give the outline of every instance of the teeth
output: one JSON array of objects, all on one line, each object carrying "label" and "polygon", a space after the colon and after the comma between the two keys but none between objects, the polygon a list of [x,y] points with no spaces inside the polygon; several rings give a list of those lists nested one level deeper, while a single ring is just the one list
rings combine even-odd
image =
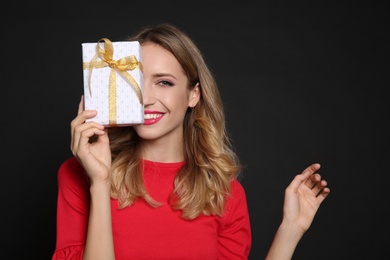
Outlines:
[{"label": "teeth", "polygon": [[154,119],[158,118],[162,116],[162,114],[145,114],[144,117],[144,119]]}]

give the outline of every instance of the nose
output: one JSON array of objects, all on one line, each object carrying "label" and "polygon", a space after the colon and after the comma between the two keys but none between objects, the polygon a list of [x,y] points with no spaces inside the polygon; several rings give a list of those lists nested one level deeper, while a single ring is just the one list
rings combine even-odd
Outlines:
[{"label": "nose", "polygon": [[153,104],[157,101],[156,100],[153,90],[153,86],[148,81],[144,80],[143,91],[143,97],[144,105],[145,107],[149,105]]}]

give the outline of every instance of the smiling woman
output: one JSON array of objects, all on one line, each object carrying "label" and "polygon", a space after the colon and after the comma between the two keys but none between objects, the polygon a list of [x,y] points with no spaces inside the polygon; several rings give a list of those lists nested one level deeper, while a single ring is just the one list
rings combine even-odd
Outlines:
[{"label": "smiling woman", "polygon": [[[57,240],[52,259],[248,259],[251,247],[251,230],[245,191],[237,178],[241,168],[240,162],[230,142],[225,125],[225,117],[218,87],[199,50],[188,36],[176,27],[169,24],[143,27],[129,39],[141,43],[144,80],[144,123],[132,126],[108,128],[91,120],[98,112],[83,109],[83,98],[80,102],[78,114],[71,122],[71,149],[74,156],[65,161],[61,166],[58,173]],[[267,259],[290,259],[300,238],[309,227],[320,205],[330,191],[317,172],[320,164],[312,164],[294,179],[286,189],[283,219],[268,254]]]},{"label": "smiling woman", "polygon": [[[166,142],[166,149],[172,147],[172,143],[173,139],[179,141],[177,148],[182,147],[183,133],[183,119],[189,107],[194,107],[200,99],[200,93],[199,84],[191,85],[180,64],[173,54],[157,44],[153,43],[142,43],[142,56],[144,68],[144,105],[145,121],[143,125],[136,125],[134,127],[138,135],[146,140],[148,137],[144,135],[147,131],[153,135],[162,136],[166,136],[160,139]],[[180,152],[177,158],[173,158],[174,161],[180,161],[184,160],[182,152]],[[154,158],[149,158],[148,155],[143,155],[154,161]],[[158,122],[161,124],[153,125]]]}]

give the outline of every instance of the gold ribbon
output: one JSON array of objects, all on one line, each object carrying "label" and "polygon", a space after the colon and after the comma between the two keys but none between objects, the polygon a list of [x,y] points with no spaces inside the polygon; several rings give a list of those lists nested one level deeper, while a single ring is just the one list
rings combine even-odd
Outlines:
[{"label": "gold ribbon", "polygon": [[[138,61],[134,55],[128,56],[117,60],[113,60],[113,54],[114,50],[112,42],[106,38],[101,38],[97,43],[97,52],[94,56],[90,62],[83,62],[83,69],[90,69],[89,78],[89,92],[92,97],[91,79],[92,69],[99,68],[110,67],[111,69],[109,77],[109,121],[110,125],[116,125],[116,73],[120,74],[132,87],[136,94],[139,100],[140,104],[143,104],[143,99],[141,90],[138,84],[134,79],[126,70],[133,70],[138,68],[142,71],[143,70],[142,63]],[[100,42],[104,40],[104,50],[100,46]],[[101,60],[97,60],[98,56]]]}]

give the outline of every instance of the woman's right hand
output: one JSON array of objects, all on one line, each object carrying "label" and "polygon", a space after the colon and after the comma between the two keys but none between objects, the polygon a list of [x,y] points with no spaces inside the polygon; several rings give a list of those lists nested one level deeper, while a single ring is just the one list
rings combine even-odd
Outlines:
[{"label": "woman's right hand", "polygon": [[[83,110],[84,103],[83,95],[78,108],[78,114],[71,122],[71,145],[70,147],[73,154],[83,166],[89,176],[91,183],[98,182],[110,182],[111,158],[111,153],[107,131],[104,126],[92,121],[86,123],[86,119],[95,117],[98,111],[94,110]],[[89,141],[95,134],[97,138],[96,142],[90,143]]]}]

